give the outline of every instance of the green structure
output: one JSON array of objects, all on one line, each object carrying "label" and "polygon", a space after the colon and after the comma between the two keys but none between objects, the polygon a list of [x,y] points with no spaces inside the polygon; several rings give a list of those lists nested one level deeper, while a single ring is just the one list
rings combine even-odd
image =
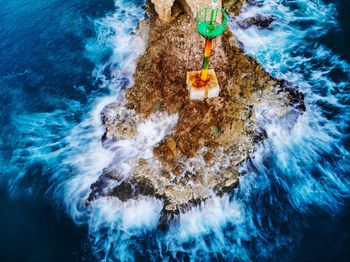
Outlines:
[{"label": "green structure", "polygon": [[209,65],[210,57],[212,49],[213,43],[213,39],[219,36],[225,32],[228,21],[228,17],[225,11],[221,9],[217,8],[217,0],[213,0],[212,4],[212,8],[205,8],[197,12],[197,23],[198,31],[206,40],[204,52],[203,64],[201,74],[201,81],[206,81],[207,80]]}]

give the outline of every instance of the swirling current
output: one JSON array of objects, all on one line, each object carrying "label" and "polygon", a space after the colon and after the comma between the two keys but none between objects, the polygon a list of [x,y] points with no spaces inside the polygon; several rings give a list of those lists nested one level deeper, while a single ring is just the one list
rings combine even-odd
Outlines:
[{"label": "swirling current", "polygon": [[[137,57],[144,51],[145,43],[135,32],[139,21],[145,18],[144,0],[76,0],[64,1],[0,0],[0,100],[1,104],[0,173],[0,233],[0,261],[175,261],[215,260],[240,261],[350,261],[350,135],[350,102],[349,3],[344,0],[331,2],[324,0],[257,0],[255,5],[245,5],[239,17],[230,18],[230,27],[241,43],[245,52],[256,59],[272,76],[294,82],[305,95],[306,111],[291,128],[287,122],[275,122],[264,118],[265,112],[257,112],[257,118],[266,129],[268,138],[250,160],[241,167],[240,186],[228,195],[221,198],[216,197],[179,216],[165,232],[157,230],[162,204],[160,200],[149,197],[124,202],[111,198],[98,199],[88,209],[85,204],[92,184],[117,153],[119,169],[129,170],[128,159],[139,154],[152,154],[150,148],[165,135],[167,131],[176,121],[176,116],[165,116],[147,121],[138,133],[139,140],[120,143],[116,152],[104,149],[101,144],[101,137],[104,131],[100,121],[100,111],[110,102],[123,99],[123,91],[131,85]],[[257,15],[271,15],[276,19],[268,29],[253,27],[243,29],[236,25],[239,20]]]}]

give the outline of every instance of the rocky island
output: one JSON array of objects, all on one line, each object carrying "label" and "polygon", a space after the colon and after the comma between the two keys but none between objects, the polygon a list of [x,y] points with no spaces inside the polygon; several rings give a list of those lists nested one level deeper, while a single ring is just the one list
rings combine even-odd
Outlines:
[{"label": "rocky island", "polygon": [[[266,137],[264,126],[266,122],[277,121],[288,118],[292,122],[305,110],[303,96],[291,83],[271,77],[259,64],[256,60],[244,54],[243,48],[229,29],[215,41],[210,67],[215,69],[221,89],[219,97],[201,100],[190,100],[186,82],[186,73],[191,70],[198,70],[201,64],[204,40],[196,31],[195,15],[198,10],[209,5],[211,1],[187,0],[153,0],[145,5],[149,18],[141,22],[137,34],[142,35],[147,44],[146,52],[139,57],[133,79],[134,83],[125,93],[125,101],[108,105],[101,114],[102,122],[106,129],[103,139],[104,144],[109,145],[116,141],[130,139],[137,136],[137,130],[146,120],[159,114],[176,115],[176,123],[163,139],[153,147],[151,156],[147,158],[136,157],[128,163],[130,167],[126,175],[111,163],[96,182],[92,185],[88,203],[102,197],[116,197],[123,201],[142,196],[152,196],[162,200],[164,204],[164,214],[173,214],[181,212],[215,195],[223,195],[239,185],[239,166],[251,156]],[[257,17],[241,22],[238,26],[246,27],[254,25],[267,27],[275,20],[270,17]],[[221,3],[231,16],[237,16],[244,3],[244,0],[228,0]]]}]

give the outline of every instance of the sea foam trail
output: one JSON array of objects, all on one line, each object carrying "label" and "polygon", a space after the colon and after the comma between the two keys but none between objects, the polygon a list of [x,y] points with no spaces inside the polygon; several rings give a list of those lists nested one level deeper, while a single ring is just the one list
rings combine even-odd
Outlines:
[{"label": "sea foam trail", "polygon": [[[93,248],[97,258],[106,261],[111,260],[156,259],[171,260],[201,259],[205,260],[216,259],[252,261],[270,259],[277,251],[293,247],[293,243],[299,239],[308,215],[314,212],[335,213],[341,209],[344,199],[349,197],[349,153],[343,144],[349,118],[346,90],[349,86],[349,65],[318,42],[318,38],[326,34],[328,30],[337,26],[335,8],[320,1],[294,1],[290,3],[266,0],[258,1],[263,7],[246,6],[238,19],[242,19],[257,14],[273,15],[276,19],[271,28],[267,30],[252,27],[244,30],[237,27],[233,19],[231,28],[243,44],[246,52],[258,60],[270,74],[276,77],[287,79],[298,85],[305,94],[307,110],[292,129],[286,128],[284,123],[269,122],[265,127],[269,137],[254,155],[251,161],[244,164],[241,169],[240,186],[229,196],[212,199],[179,216],[175,222],[170,224],[167,231],[156,231],[162,205],[160,201],[153,198],[144,198],[123,203],[113,198],[98,199],[92,206],[85,218],[88,224]],[[116,13],[98,22],[97,27],[104,25],[98,40],[107,42],[120,41],[122,37],[130,38],[130,31],[126,33],[117,31],[125,25],[125,18],[119,12],[123,11],[127,17],[132,16],[133,12],[142,12],[134,2],[119,1]],[[81,174],[74,177],[73,183],[66,183],[68,202],[73,202],[75,207],[86,197],[87,186],[90,182],[88,173],[91,152],[82,152],[80,160],[72,163],[79,166]],[[106,78],[104,84],[118,89],[118,75],[123,73],[122,61],[133,61],[136,57],[136,52],[130,60],[120,45],[114,45],[115,51],[108,62],[97,66],[97,75],[105,71],[105,67],[111,67],[117,72]],[[134,141],[129,140],[121,150],[133,147],[134,155],[141,154],[144,145],[149,149],[153,146],[147,142],[142,146],[137,146],[148,134],[141,133]],[[81,218],[82,207],[75,209],[70,208],[72,216]],[[85,191],[80,195],[71,194],[72,190],[78,193],[81,181],[89,182],[81,186]],[[109,153],[104,152],[106,163],[110,160]],[[94,171],[91,177],[96,178],[101,171]],[[164,130],[154,137],[160,137],[168,132]],[[334,79],[332,69],[340,72]],[[331,114],[335,110],[338,114]]]},{"label": "sea foam trail", "polygon": [[[107,105],[114,102],[118,99],[122,99],[122,90],[129,86],[131,83],[130,79],[135,69],[136,58],[144,52],[145,46],[144,40],[141,36],[134,33],[139,20],[144,18],[144,11],[142,8],[143,1],[132,2],[128,1],[115,1],[115,12],[95,21],[95,27],[97,35],[97,39],[90,39],[86,44],[86,56],[96,63],[96,67],[93,73],[96,83],[110,91],[111,95],[97,99],[91,103],[95,104],[91,112],[66,138],[69,144],[69,148],[75,148],[75,151],[69,153],[65,163],[68,166],[72,166],[76,169],[74,173],[57,191],[57,195],[64,194],[64,201],[69,212],[77,223],[85,223],[88,218],[86,211],[86,201],[89,194],[91,184],[95,182],[102,173],[102,170],[107,167],[112,161],[116,154],[120,153],[126,157],[118,159],[119,168],[126,171],[131,171],[127,161],[135,151],[134,145],[139,145],[140,143],[133,144],[132,141],[122,141],[113,145],[119,150],[112,150],[102,147],[101,138],[105,130],[101,124],[101,113]],[[153,140],[157,141],[157,135],[163,136],[166,134],[157,134],[154,130],[152,134],[148,133],[151,137],[148,141]],[[163,129],[167,130],[168,126],[164,126],[158,131],[161,133]],[[150,127],[152,124],[152,120],[144,124]],[[142,139],[147,140],[147,133]],[[112,53],[106,56],[105,52]],[[158,119],[160,121],[168,116]],[[145,131],[138,132],[144,134]],[[174,119],[170,117],[170,121]]]}]

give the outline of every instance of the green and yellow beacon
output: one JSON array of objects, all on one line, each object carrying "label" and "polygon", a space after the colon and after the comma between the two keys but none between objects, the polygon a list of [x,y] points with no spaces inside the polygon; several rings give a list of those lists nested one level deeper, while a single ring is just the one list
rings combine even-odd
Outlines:
[{"label": "green and yellow beacon", "polygon": [[189,90],[190,95],[190,99],[199,99],[212,98],[218,96],[220,91],[220,87],[214,70],[209,68],[209,63],[213,45],[213,40],[225,32],[228,21],[228,17],[225,11],[219,8],[217,0],[213,0],[211,8],[205,8],[197,12],[197,23],[198,33],[205,37],[205,44],[203,62],[202,70],[198,71],[192,71],[187,73],[187,87]]}]

